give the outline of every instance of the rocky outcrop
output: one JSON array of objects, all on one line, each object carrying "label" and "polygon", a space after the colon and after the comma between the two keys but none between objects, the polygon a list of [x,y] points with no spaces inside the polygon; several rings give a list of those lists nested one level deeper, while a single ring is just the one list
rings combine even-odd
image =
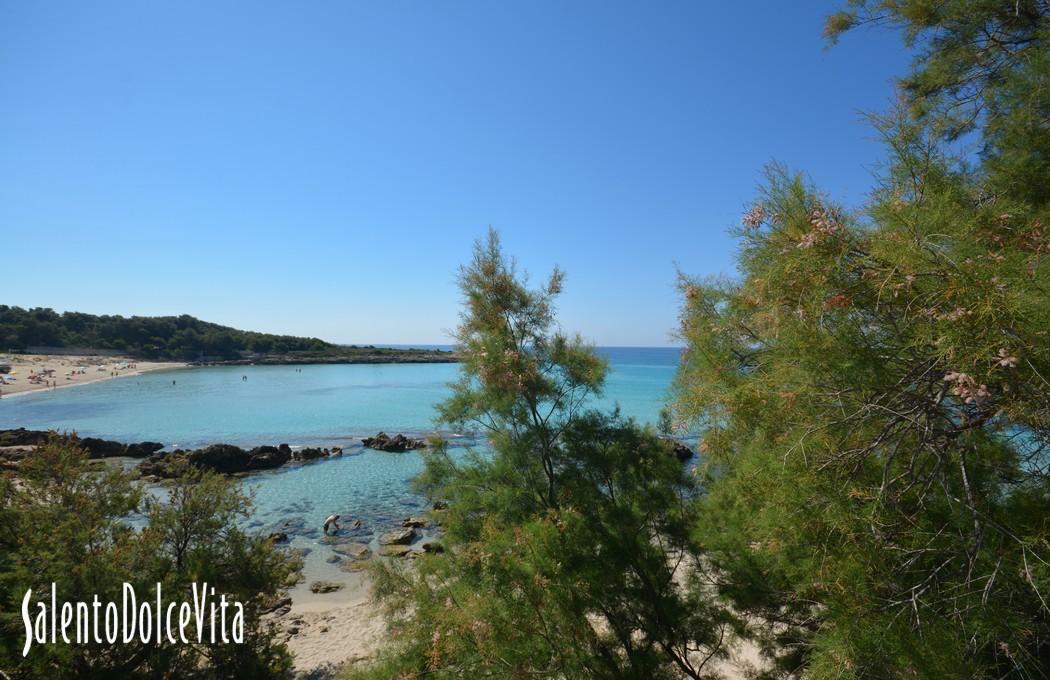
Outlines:
[{"label": "rocky outcrop", "polygon": [[15,446],[0,447],[0,469],[13,470],[17,470],[23,460],[34,453],[36,446],[24,445],[17,445]]},{"label": "rocky outcrop", "polygon": [[309,588],[312,592],[317,594],[334,592],[342,589],[343,585],[344,584],[327,581],[316,581],[310,584]]},{"label": "rocky outcrop", "polygon": [[411,543],[416,538],[417,534],[416,529],[409,527],[404,528],[395,529],[384,534],[379,538],[380,545],[406,545]]},{"label": "rocky outcrop", "polygon": [[362,442],[365,447],[386,452],[403,452],[409,450],[424,448],[427,446],[426,440],[410,438],[400,434],[391,437],[384,432],[380,432],[374,437],[363,438]]},{"label": "rocky outcrop", "polygon": [[124,452],[122,455],[135,458],[144,458],[149,456],[164,448],[163,443],[153,442],[140,442],[142,443],[127,444]]},{"label": "rocky outcrop", "polygon": [[176,477],[180,468],[187,464],[194,467],[226,474],[234,474],[276,468],[292,461],[303,462],[331,456],[335,452],[341,453],[341,449],[315,448],[308,448],[293,450],[286,443],[275,446],[260,446],[247,450],[231,444],[214,444],[201,449],[162,452],[149,457],[139,465],[140,474],[165,478]]},{"label": "rocky outcrop", "polygon": [[292,452],[290,448],[287,444],[282,444],[278,446],[262,446],[252,449],[249,453],[249,459],[247,462],[248,469],[252,470],[269,469],[279,467],[289,461],[292,457]]},{"label": "rocky outcrop", "polygon": [[0,448],[38,446],[46,443],[50,436],[55,435],[74,444],[85,451],[91,459],[125,456],[139,458],[144,458],[164,448],[163,444],[155,442],[146,442],[127,444],[115,441],[89,437],[80,438],[73,435],[62,435],[52,432],[16,428],[18,429],[0,430]]},{"label": "rocky outcrop", "polygon": [[693,457],[694,453],[691,448],[679,442],[672,442],[672,452],[679,461],[683,462],[687,461]]},{"label": "rocky outcrop", "polygon": [[268,604],[262,606],[260,613],[265,614],[273,613],[276,616],[282,616],[290,611],[292,603],[292,598],[286,595],[281,595],[276,597]]}]

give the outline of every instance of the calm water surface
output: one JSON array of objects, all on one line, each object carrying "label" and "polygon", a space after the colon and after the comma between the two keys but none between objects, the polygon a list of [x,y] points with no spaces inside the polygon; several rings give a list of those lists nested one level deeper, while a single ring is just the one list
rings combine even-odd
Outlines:
[{"label": "calm water surface", "polygon": [[[318,542],[320,521],[331,512],[362,520],[374,533],[362,533],[360,540],[374,543],[380,533],[422,509],[422,501],[410,493],[409,480],[421,471],[422,459],[417,453],[391,454],[361,449],[355,440],[382,430],[417,435],[435,431],[433,406],[448,395],[447,384],[458,375],[456,364],[387,365],[336,365],[282,366],[204,367],[154,373],[0,400],[0,428],[57,429],[124,441],[158,441],[170,446],[190,447],[219,442],[252,445],[276,443],[338,445],[346,447],[345,456],[245,477],[244,484],[255,496],[255,513],[248,525],[265,530],[281,528],[292,536],[292,547],[309,549],[305,567],[306,582],[339,574],[335,566],[324,562],[332,551]],[[666,397],[680,355],[677,349],[603,348],[611,368],[604,396],[594,403],[607,408],[618,403],[624,414],[645,422],[655,422]]]}]

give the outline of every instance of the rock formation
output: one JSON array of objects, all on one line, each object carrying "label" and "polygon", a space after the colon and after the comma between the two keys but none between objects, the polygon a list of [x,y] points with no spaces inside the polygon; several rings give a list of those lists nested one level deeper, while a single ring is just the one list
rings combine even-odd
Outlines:
[{"label": "rock formation", "polygon": [[365,447],[388,452],[403,452],[409,450],[424,448],[428,445],[425,440],[408,438],[402,434],[398,434],[393,437],[391,437],[384,432],[380,432],[374,437],[363,438],[362,442]]}]

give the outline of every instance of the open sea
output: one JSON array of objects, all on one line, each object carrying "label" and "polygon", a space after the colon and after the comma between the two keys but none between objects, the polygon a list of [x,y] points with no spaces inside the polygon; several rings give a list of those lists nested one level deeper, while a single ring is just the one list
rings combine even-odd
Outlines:
[{"label": "open sea", "polygon": [[[325,561],[333,552],[319,541],[321,521],[330,513],[341,514],[344,520],[361,519],[365,526],[356,540],[375,545],[379,534],[399,524],[401,518],[423,511],[423,500],[411,494],[410,481],[422,469],[419,453],[384,453],[360,448],[359,439],[381,431],[419,436],[435,432],[434,405],[449,395],[448,384],[458,376],[458,364],[255,366],[194,367],[97,382],[70,388],[0,399],[0,428],[54,429],[126,442],[157,441],[171,447],[189,448],[215,443],[230,443],[245,446],[285,443],[295,446],[343,446],[345,455],[246,476],[242,483],[253,493],[255,506],[247,526],[265,531],[281,529],[292,536],[291,547],[310,550],[304,561],[306,581],[335,578],[339,569]],[[673,348],[599,348],[611,365],[604,395],[594,400],[595,407],[619,406],[624,415],[655,424],[667,397],[681,351]],[[475,442],[466,433],[454,441]]]}]

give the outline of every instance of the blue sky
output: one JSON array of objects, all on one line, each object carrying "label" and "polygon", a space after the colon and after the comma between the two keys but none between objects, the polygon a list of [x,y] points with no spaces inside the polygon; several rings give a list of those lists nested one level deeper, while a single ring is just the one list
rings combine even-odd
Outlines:
[{"label": "blue sky", "polygon": [[442,343],[458,318],[455,270],[490,224],[501,231],[507,249],[537,279],[557,263],[569,273],[561,306],[561,325],[603,345],[667,345],[676,322],[675,264],[694,274],[732,273],[735,245],[727,233],[755,192],[764,165],[773,159],[806,171],[831,197],[860,206],[884,151],[860,113],[885,109],[909,60],[895,34],[862,30],[829,50],[821,36],[823,19],[838,2],[372,2],[328,1],[43,3],[0,0],[0,238],[3,244],[0,303],[90,312],[152,315],[185,313],[242,328],[317,336],[337,342]]}]

